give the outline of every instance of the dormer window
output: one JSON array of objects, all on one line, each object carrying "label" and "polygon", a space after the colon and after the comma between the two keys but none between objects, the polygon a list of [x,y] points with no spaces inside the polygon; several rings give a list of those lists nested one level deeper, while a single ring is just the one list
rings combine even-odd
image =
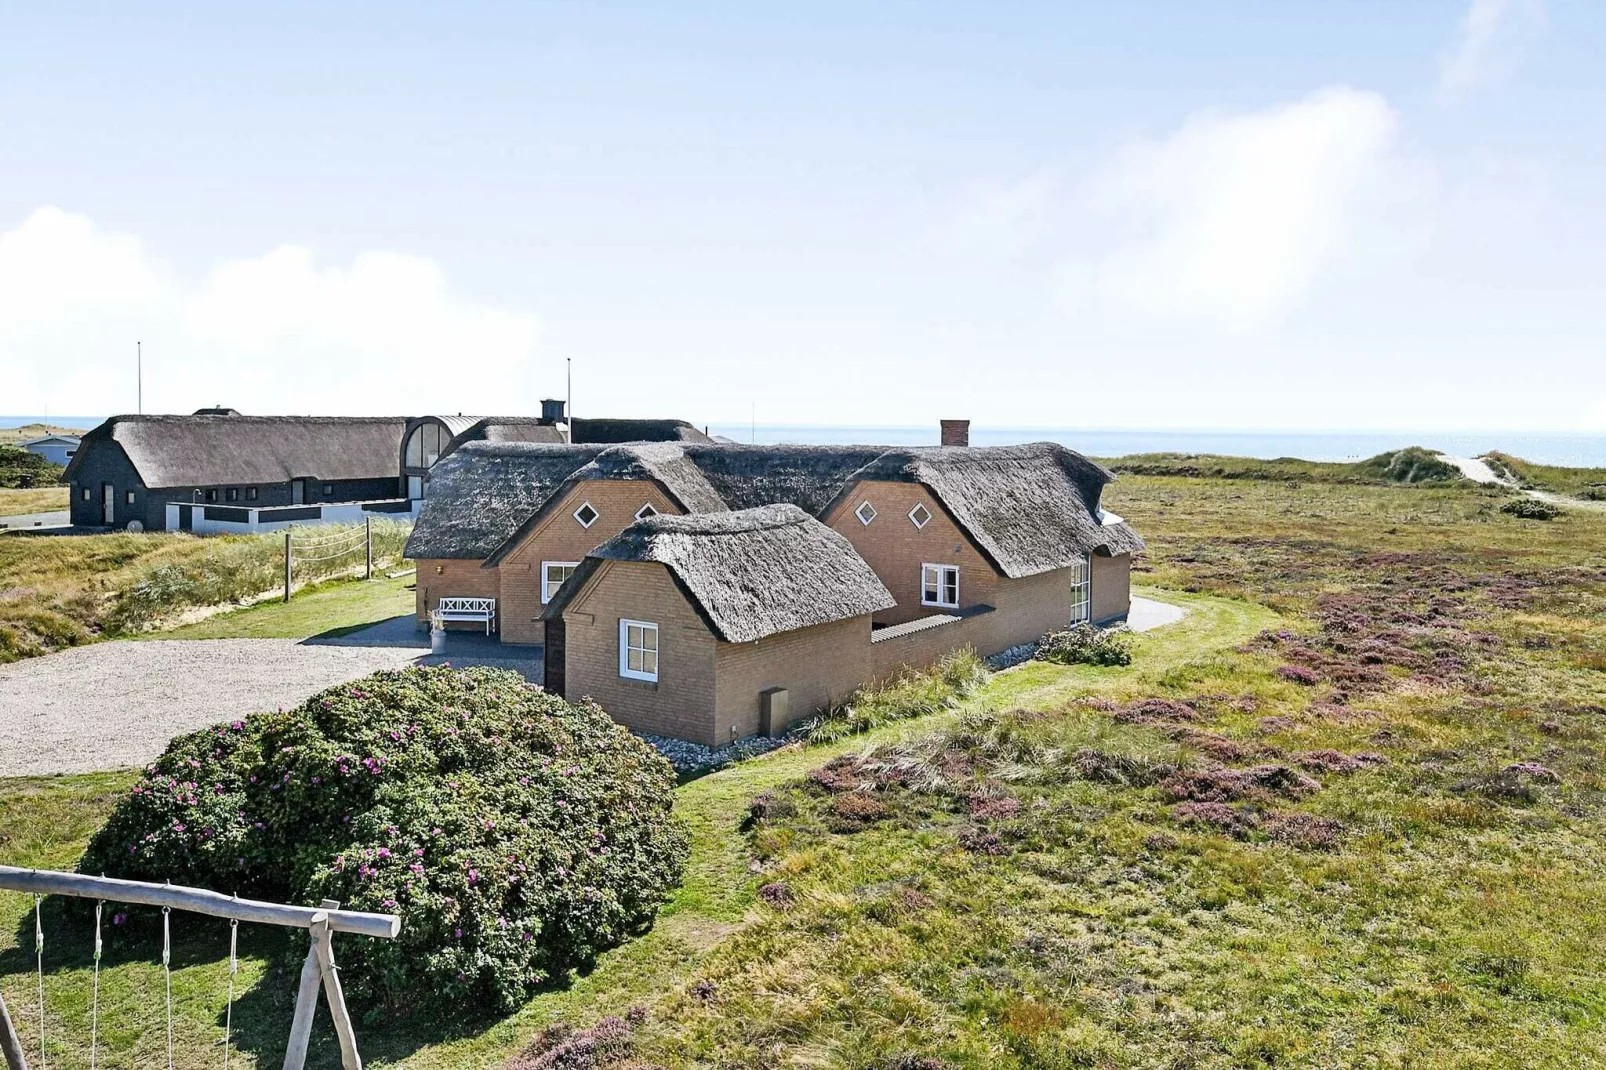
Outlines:
[{"label": "dormer window", "polygon": [[584,528],[588,529],[599,519],[600,514],[589,502],[585,502],[573,513],[574,519]]},{"label": "dormer window", "polygon": [[877,514],[872,504],[867,500],[861,503],[855,511],[855,515],[864,526],[868,526]]},{"label": "dormer window", "polygon": [[642,505],[634,514],[634,518],[638,521],[657,515],[659,511],[649,502]]},{"label": "dormer window", "polygon": [[923,503],[919,503],[908,514],[909,518],[917,529],[923,529],[932,518],[932,514]]}]

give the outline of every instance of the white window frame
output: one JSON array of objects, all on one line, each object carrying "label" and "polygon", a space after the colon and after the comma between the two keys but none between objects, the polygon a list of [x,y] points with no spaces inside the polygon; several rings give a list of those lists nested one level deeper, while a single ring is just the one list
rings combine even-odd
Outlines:
[{"label": "white window frame", "polygon": [[570,570],[570,576],[579,566],[581,562],[559,561],[542,561],[541,566],[541,603],[545,605],[550,603],[552,597],[563,581],[559,581],[557,586],[553,586],[549,573],[552,568],[566,568]]},{"label": "white window frame", "polygon": [[869,500],[864,500],[859,504],[854,513],[855,517],[860,521],[861,525],[868,526],[875,519],[878,514],[873,505]]},{"label": "white window frame", "polygon": [[[943,608],[958,608],[960,593],[960,571],[958,566],[945,564],[923,563],[921,567],[920,588],[922,605]],[[927,596],[927,577],[933,572],[937,573],[937,582],[938,600],[929,600]],[[943,593],[947,586],[944,574],[952,572],[952,582],[953,598],[952,602],[941,600]]]},{"label": "white window frame", "polygon": [[[621,618],[619,622],[619,675],[623,678],[654,683],[658,682],[661,653],[659,638],[659,626],[655,623]],[[629,656],[632,650],[638,650],[645,654],[650,651],[645,644],[645,637],[649,632],[652,637],[651,651],[653,670],[649,672],[644,669],[631,669],[629,663]],[[642,629],[643,644],[633,647],[630,642],[630,628]]]},{"label": "white window frame", "polygon": [[[921,530],[933,519],[934,515],[931,511],[923,502],[918,502],[909,512],[908,517],[917,529]],[[916,520],[916,514],[922,512],[925,514],[925,520]]]},{"label": "white window frame", "polygon": [[[600,517],[600,511],[588,501],[584,501],[581,505],[574,510],[572,516],[583,528],[588,529],[595,524]],[[582,519],[580,514],[588,509],[591,511],[592,518],[589,523]]]},{"label": "white window frame", "polygon": [[658,509],[650,502],[646,502],[634,513],[634,520],[640,521],[648,517],[660,514]]},{"label": "white window frame", "polygon": [[1079,563],[1071,565],[1071,608],[1070,621],[1072,625],[1091,622],[1091,613],[1092,577],[1091,560],[1087,555],[1083,555]]}]

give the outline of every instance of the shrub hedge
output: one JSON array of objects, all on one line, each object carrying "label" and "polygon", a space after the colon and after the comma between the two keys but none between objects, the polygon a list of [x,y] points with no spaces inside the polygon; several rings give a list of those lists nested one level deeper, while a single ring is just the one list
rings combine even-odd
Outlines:
[{"label": "shrub hedge", "polygon": [[1105,666],[1126,666],[1132,662],[1131,635],[1123,629],[1100,629],[1087,624],[1080,624],[1071,628],[1044,636],[1039,642],[1033,657],[1039,660],[1061,664],[1087,664]]},{"label": "shrub hedge", "polygon": [[1552,503],[1528,497],[1521,497],[1510,500],[1501,506],[1501,512],[1523,519],[1546,521],[1553,520],[1561,514],[1561,509]]},{"label": "shrub hedge", "polygon": [[568,704],[505,670],[441,668],[386,671],[324,691],[292,711],[260,715],[177,738],[117,806],[79,863],[82,872],[198,885],[229,893],[299,904],[334,898],[348,908],[399,913],[404,925],[397,941],[347,940],[340,953],[343,976],[359,1001],[395,1010],[426,1007],[506,1012],[522,1003],[537,987],[588,961],[650,921],[679,879],[688,842],[671,813],[675,777],[667,761],[592,704]]}]

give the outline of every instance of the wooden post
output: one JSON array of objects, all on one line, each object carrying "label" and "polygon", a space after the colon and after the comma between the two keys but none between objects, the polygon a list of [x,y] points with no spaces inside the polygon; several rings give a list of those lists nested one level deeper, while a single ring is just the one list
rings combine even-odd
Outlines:
[{"label": "wooden post", "polygon": [[[315,940],[309,940],[309,948],[301,971],[290,1036],[282,1070],[303,1070],[315,1014],[321,975]],[[319,906],[326,911],[338,909],[339,901],[324,899]]]},{"label": "wooden post", "polygon": [[291,596],[292,562],[292,538],[291,529],[287,527],[285,531],[284,566],[284,602],[289,603]]},{"label": "wooden post", "polygon": [[310,928],[314,949],[318,958],[326,998],[340,1046],[343,1070],[361,1070],[362,1065],[351,1020],[347,1009],[332,952],[332,940],[327,918],[314,922]]},{"label": "wooden post", "polygon": [[365,517],[366,562],[365,567],[365,580],[372,580],[373,570],[372,517]]},{"label": "wooden post", "polygon": [[20,1041],[6,1007],[4,996],[0,993],[0,1052],[3,1052],[8,1070],[28,1070],[28,1064]]}]

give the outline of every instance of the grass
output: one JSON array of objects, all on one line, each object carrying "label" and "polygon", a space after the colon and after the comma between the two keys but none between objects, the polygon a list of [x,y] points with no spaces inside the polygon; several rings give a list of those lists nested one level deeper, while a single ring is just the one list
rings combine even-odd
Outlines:
[{"label": "grass", "polygon": [[1536,464],[1496,450],[1485,457],[1497,471],[1517,479],[1522,486],[1590,500],[1606,500],[1606,469],[1566,467]]},{"label": "grass", "polygon": [[412,576],[391,579],[380,577],[371,581],[349,580],[329,581],[298,590],[289,603],[276,599],[220,613],[199,622],[144,636],[151,639],[288,638],[341,635],[390,618],[413,613],[415,605]]},{"label": "grass", "polygon": [[[243,602],[282,583],[283,537],[277,534],[197,537],[181,533],[119,533],[0,538],[0,663],[43,654],[104,637],[136,634],[164,623],[189,609]],[[376,568],[398,562],[409,524],[375,522]],[[362,564],[361,550],[297,568],[297,583],[335,575]]]},{"label": "grass", "polygon": [[[1606,1066],[1606,829],[1603,825],[1606,687],[1606,517],[1572,511],[1543,526],[1501,514],[1499,493],[1318,482],[1130,477],[1110,488],[1110,504],[1151,539],[1138,579],[1190,611],[1181,623],[1137,638],[1130,667],[1028,664],[995,676],[958,706],[822,746],[789,748],[684,784],[676,808],[693,835],[687,879],[654,928],[502,1022],[369,1024],[361,1033],[368,1062],[419,1068],[497,1066],[555,1022],[589,1030],[604,1016],[643,1007],[629,1039],[636,1061],[673,1067],[1049,1067]],[[29,815],[0,856],[70,861],[108,805],[115,776],[0,784],[0,824]],[[217,937],[185,932],[180,1067],[215,1061],[223,975]],[[268,943],[251,947],[245,1066],[276,1064],[293,984]],[[133,931],[103,975],[103,990],[131,1015],[160,1005],[151,934]],[[62,1065],[77,1051],[90,978],[85,963],[65,951],[46,977]],[[31,953],[0,950],[0,983],[30,1036]],[[32,938],[19,897],[0,897],[0,937]],[[616,1059],[548,1065],[623,1067]],[[316,1066],[336,1061],[322,1036]]]},{"label": "grass", "polygon": [[1357,462],[1316,462],[1293,458],[1260,459],[1207,454],[1161,453],[1139,454],[1103,460],[1105,465],[1120,474],[1239,480],[1389,485],[1394,484],[1450,485],[1463,481],[1460,471],[1433,452],[1420,447],[1409,447]]},{"label": "grass", "polygon": [[15,516],[43,512],[68,510],[68,488],[52,486],[26,489],[0,488],[0,517]]}]

